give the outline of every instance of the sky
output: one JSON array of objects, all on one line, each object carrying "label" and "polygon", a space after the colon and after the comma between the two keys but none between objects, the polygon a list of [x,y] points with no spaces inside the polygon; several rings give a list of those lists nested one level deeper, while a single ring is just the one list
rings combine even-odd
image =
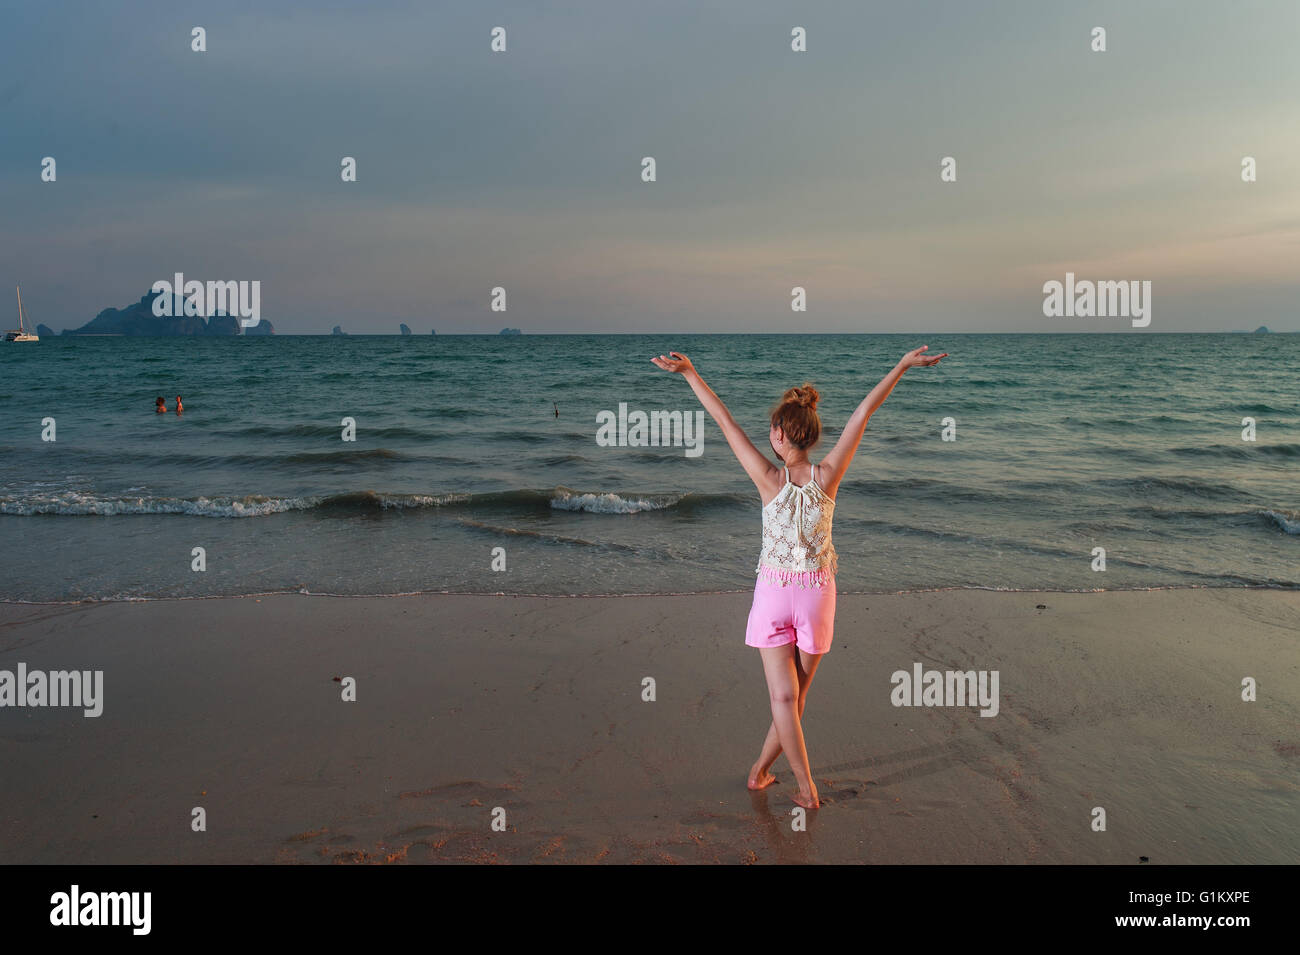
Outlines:
[{"label": "sky", "polygon": [[[1078,2],[1019,0],[580,2],[243,2],[0,2],[0,281],[21,286],[30,319],[62,330],[136,301],[160,278],[260,281],[262,315],[281,333],[397,333],[494,333],[506,325],[531,333],[646,332],[1177,332],[1300,327],[1300,4],[1294,0]],[[1043,283],[1077,279],[1151,281],[1151,325],[1135,330],[1127,319],[1045,317]],[[341,181],[342,157],[356,158],[357,182]],[[806,288],[807,312],[791,311],[793,287]],[[940,181],[942,158],[956,159],[956,182]],[[790,49],[793,28],[806,29],[807,53]],[[1242,182],[1244,156],[1255,157],[1258,181]],[[493,288],[506,289],[507,312],[491,311]],[[191,50],[193,27],[205,28],[207,52]],[[505,28],[506,52],[492,52],[492,28]],[[657,181],[641,181],[645,156],[655,157]],[[1092,51],[1094,27],[1106,28],[1106,52]],[[57,180],[41,181],[43,158],[54,157]]]}]

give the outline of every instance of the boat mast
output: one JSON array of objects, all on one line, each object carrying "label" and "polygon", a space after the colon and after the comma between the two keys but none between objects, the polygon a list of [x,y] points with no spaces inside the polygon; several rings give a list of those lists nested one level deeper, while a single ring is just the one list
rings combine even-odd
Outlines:
[{"label": "boat mast", "polygon": [[23,309],[21,299],[20,287],[16,286],[18,302],[19,318],[20,319],[19,326],[19,332],[25,332],[25,327],[23,323]]}]

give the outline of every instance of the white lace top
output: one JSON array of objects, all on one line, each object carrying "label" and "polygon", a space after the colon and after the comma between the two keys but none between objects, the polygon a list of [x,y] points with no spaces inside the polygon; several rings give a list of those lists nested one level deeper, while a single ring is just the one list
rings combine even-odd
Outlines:
[{"label": "white lace top", "polygon": [[796,582],[801,586],[821,586],[837,572],[837,556],[831,540],[832,520],[835,502],[818,484],[814,466],[814,477],[806,484],[799,488],[790,482],[788,467],[785,471],[785,483],[776,497],[762,509],[762,547],[756,573],[783,586]]}]

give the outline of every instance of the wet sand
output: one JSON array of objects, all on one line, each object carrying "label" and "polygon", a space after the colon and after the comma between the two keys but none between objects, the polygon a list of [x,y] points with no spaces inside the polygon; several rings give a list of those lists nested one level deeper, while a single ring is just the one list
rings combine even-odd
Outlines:
[{"label": "wet sand", "polygon": [[[792,777],[782,757],[776,787],[751,795],[744,782],[771,719],[758,653],[742,644],[749,595],[591,598],[428,595],[384,598],[336,598],[302,595],[78,605],[0,605],[0,670],[103,670],[103,714],[95,719],[69,708],[0,707],[0,863],[724,862],[1067,863],[1290,863],[1300,856],[1300,592],[1217,589],[1064,594],[971,591],[840,596],[835,645],[814,680],[803,722],[824,808],[808,814],[806,832],[792,829]],[[985,718],[973,707],[894,707],[891,673],[925,669],[999,671],[999,713]],[[1240,699],[1244,677],[1258,680],[1258,701]],[[206,810],[207,831],[191,831],[192,808]],[[1106,810],[1106,832],[1092,831],[1094,806]],[[346,676],[356,680],[356,702],[341,700]],[[642,700],[645,677],[655,680],[656,700]],[[491,829],[496,809],[504,810],[504,832]]]}]

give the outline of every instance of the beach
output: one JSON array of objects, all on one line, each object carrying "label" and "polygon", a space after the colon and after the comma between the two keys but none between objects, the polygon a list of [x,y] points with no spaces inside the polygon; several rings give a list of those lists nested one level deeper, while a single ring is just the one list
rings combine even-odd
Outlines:
[{"label": "beach", "polygon": [[[759,654],[742,644],[749,593],[598,597],[427,594],[368,598],[301,595],[51,604],[0,603],[0,669],[103,671],[102,714],[91,718],[75,707],[0,708],[0,863],[844,863],[1291,863],[1300,853],[1300,591],[1214,588],[1077,593],[973,590],[840,595],[834,645],[813,682],[803,723],[823,805],[796,830],[790,768],[779,758],[776,787],[751,794],[744,783],[769,721]],[[891,674],[917,665],[942,671],[998,671],[998,707],[993,717],[972,706],[893,706]],[[1246,677],[1259,682],[1255,702],[1241,700]],[[196,806],[205,812],[206,831],[191,828]],[[1105,811],[1105,831],[1094,831],[1097,806]]]}]

